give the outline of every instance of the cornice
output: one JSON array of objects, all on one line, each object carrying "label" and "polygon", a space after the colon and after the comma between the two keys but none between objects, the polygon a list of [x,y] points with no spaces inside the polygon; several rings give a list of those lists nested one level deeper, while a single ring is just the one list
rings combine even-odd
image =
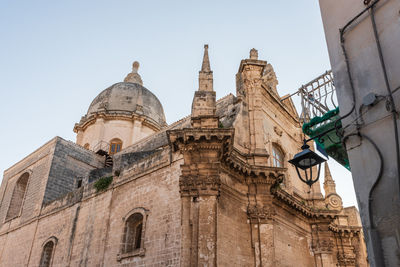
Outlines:
[{"label": "cornice", "polygon": [[[223,142],[223,156],[229,154],[232,146],[232,142],[234,137],[234,129],[231,128],[227,129],[222,129],[218,128],[214,129],[192,128],[186,128],[182,129],[172,130],[167,130],[168,139],[172,147],[173,151],[182,150],[187,151],[195,148],[198,149],[206,149],[211,150],[220,149],[220,146],[215,144],[210,143],[206,142],[215,140]],[[196,144],[196,147],[187,146],[190,144]]]},{"label": "cornice", "polygon": [[171,142],[175,142],[178,138],[186,143],[189,141],[197,141],[201,139],[206,140],[211,140],[212,137],[216,137],[220,140],[227,139],[233,137],[234,133],[234,128],[183,128],[185,129],[167,130],[167,135],[171,137]]},{"label": "cornice", "polygon": [[253,182],[256,177],[261,176],[267,177],[274,176],[275,179],[282,180],[285,172],[287,171],[287,168],[272,167],[266,166],[259,166],[253,165],[248,163],[248,160],[258,155],[252,154],[246,154],[242,153],[236,149],[232,147],[230,155],[224,159],[224,164],[230,169],[244,177],[253,177],[252,180]]},{"label": "cornice", "polygon": [[271,185],[283,180],[287,168],[283,168],[264,166],[260,166],[249,164],[248,160],[261,155],[247,154],[243,154],[233,147],[234,132],[234,128],[222,129],[218,128],[214,129],[186,128],[185,129],[171,130],[167,130],[167,136],[174,151],[180,150],[181,152],[200,149],[213,150],[222,148],[220,146],[206,141],[218,140],[223,142],[222,149],[223,147],[221,162],[225,170],[231,171],[235,174],[234,177],[239,178],[240,182],[248,184],[250,183],[271,184]]},{"label": "cornice", "polygon": [[76,133],[79,131],[84,131],[89,126],[95,123],[97,119],[101,118],[107,121],[110,120],[114,120],[135,121],[140,121],[146,126],[150,128],[155,131],[159,131],[163,127],[167,125],[162,125],[161,128],[158,123],[144,115],[143,116],[132,112],[110,111],[100,111],[102,112],[97,112],[90,115],[82,117],[81,121],[75,124],[73,131]]},{"label": "cornice", "polygon": [[343,235],[350,234],[357,234],[361,232],[362,227],[360,226],[353,226],[339,225],[332,223],[330,224],[329,225],[329,229],[334,232]]},{"label": "cornice", "polygon": [[339,214],[339,211],[331,210],[316,210],[305,205],[305,202],[301,200],[278,188],[274,188],[271,193],[278,199],[282,201],[290,206],[295,209],[299,211],[305,215],[310,218],[321,218],[319,217],[335,219]]},{"label": "cornice", "polygon": [[245,59],[241,60],[239,68],[238,73],[241,73],[246,65],[253,65],[262,67],[262,71],[260,72],[263,72],[267,64],[267,61],[255,59]]}]

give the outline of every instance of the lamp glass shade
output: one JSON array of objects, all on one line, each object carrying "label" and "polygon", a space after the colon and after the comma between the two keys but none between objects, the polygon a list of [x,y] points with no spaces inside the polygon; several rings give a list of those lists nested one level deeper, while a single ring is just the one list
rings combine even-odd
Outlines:
[{"label": "lamp glass shade", "polygon": [[308,148],[307,148],[302,151],[296,154],[289,162],[295,166],[303,170],[305,170],[313,167],[314,166],[326,161],[327,160],[323,158]]}]

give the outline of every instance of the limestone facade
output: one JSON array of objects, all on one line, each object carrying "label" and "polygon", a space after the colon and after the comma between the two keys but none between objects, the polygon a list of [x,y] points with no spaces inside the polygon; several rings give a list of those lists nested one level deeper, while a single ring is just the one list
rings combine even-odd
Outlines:
[{"label": "limestone facade", "polygon": [[[258,59],[258,51],[252,48],[249,59],[242,60],[236,77],[237,85],[236,97],[231,94],[216,101],[207,45],[201,70],[199,74],[199,88],[194,94],[191,115],[170,125],[165,124],[164,114],[157,114],[163,107],[152,97],[142,97],[142,102],[125,97],[144,92],[137,72],[138,64],[134,63],[132,74],[120,85],[100,94],[101,101],[95,99],[88,112],[74,128],[77,133],[77,144],[56,137],[5,172],[0,191],[0,266],[367,266],[365,248],[358,213],[354,207],[343,208],[330,173],[326,172],[325,186],[326,196],[322,195],[319,182],[310,189],[300,182],[294,169],[287,162],[302,146],[302,135],[297,113],[290,100],[281,101],[276,88],[277,80],[271,64]],[[122,150],[112,155],[107,148],[94,146],[101,141],[107,142],[117,137],[124,142]],[[135,128],[128,123],[140,121],[141,136],[135,136]],[[114,107],[119,103],[120,109]]]}]

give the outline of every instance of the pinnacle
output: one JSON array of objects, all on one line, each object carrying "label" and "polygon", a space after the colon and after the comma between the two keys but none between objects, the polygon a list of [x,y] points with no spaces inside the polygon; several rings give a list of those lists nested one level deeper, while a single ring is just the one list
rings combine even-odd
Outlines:
[{"label": "pinnacle", "polygon": [[208,50],[208,44],[205,44],[204,47],[204,53],[202,65],[201,72],[211,72],[209,59]]},{"label": "pinnacle", "polygon": [[329,167],[328,163],[326,161],[325,163],[325,167],[324,165],[325,171],[325,181],[324,183],[328,182],[332,182],[334,183]]},{"label": "pinnacle", "polygon": [[204,44],[204,54],[203,58],[201,71],[199,73],[199,87],[198,91],[213,91],[213,72],[211,71],[209,58],[208,51],[208,44]]}]

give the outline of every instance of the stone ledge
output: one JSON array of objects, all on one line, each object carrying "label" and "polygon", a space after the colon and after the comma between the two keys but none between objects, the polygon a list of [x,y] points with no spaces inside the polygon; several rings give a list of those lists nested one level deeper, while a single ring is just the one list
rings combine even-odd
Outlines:
[{"label": "stone ledge", "polygon": [[128,253],[118,253],[117,256],[117,260],[120,261],[127,258],[136,257],[138,256],[143,257],[145,256],[145,248],[140,248]]}]

